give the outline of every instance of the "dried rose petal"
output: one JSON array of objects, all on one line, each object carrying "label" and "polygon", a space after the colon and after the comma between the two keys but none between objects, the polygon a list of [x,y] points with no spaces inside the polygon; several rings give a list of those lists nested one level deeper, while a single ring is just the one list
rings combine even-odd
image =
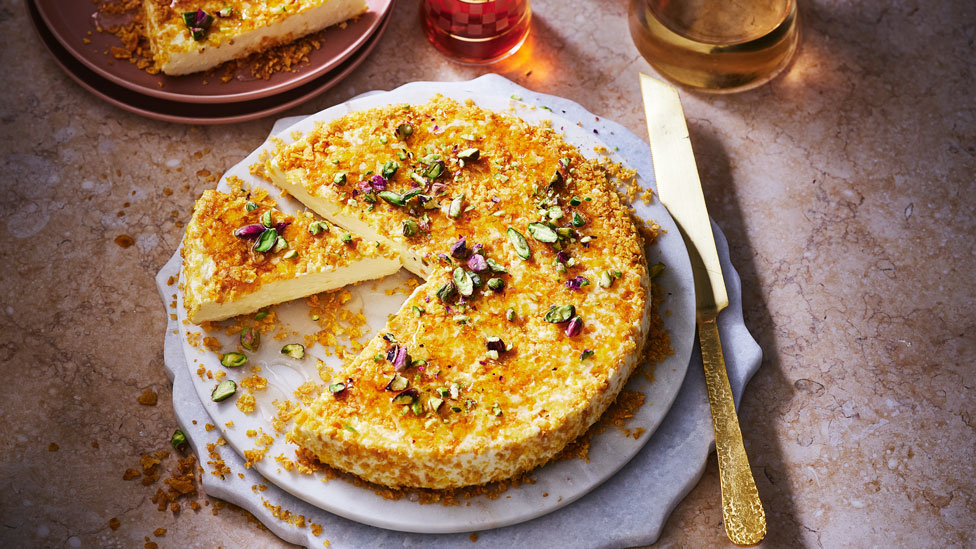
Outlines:
[{"label": "dried rose petal", "polygon": [[582,319],[578,316],[574,316],[570,321],[565,331],[565,334],[570,337],[573,337],[581,333],[583,326]]},{"label": "dried rose petal", "polygon": [[488,269],[487,263],[485,259],[482,255],[478,254],[473,254],[469,259],[467,263],[468,267],[472,270],[476,272],[482,272]]},{"label": "dried rose petal", "polygon": [[408,353],[406,347],[397,345],[392,351],[387,353],[387,359],[391,361],[394,367],[395,371],[399,371],[408,366],[410,362]]},{"label": "dried rose petal", "polygon": [[267,228],[261,224],[249,224],[239,228],[234,231],[234,236],[251,240],[258,238]]},{"label": "dried rose petal", "polygon": [[387,184],[387,180],[382,175],[373,175],[370,182],[374,190],[381,191],[386,189]]},{"label": "dried rose petal", "polygon": [[565,285],[572,290],[579,290],[581,287],[589,284],[589,280],[585,277],[582,276],[578,276],[574,278],[566,281]]},{"label": "dried rose petal", "polygon": [[451,246],[450,251],[451,256],[462,259],[468,257],[470,253],[466,246],[466,238],[462,238]]}]

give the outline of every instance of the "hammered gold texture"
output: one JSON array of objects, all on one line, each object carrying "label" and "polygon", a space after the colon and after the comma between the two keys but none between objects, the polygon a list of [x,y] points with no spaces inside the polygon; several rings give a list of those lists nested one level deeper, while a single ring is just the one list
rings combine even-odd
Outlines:
[{"label": "hammered gold texture", "polygon": [[766,534],[767,528],[765,514],[746,454],[726,369],[715,315],[699,321],[699,335],[715,438],[722,498],[723,519],[729,539],[738,546],[752,546],[761,542]]}]

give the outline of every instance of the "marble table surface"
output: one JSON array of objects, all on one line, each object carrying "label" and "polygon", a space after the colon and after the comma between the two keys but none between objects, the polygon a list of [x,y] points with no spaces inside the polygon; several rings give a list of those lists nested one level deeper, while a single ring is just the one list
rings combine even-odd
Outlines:
[{"label": "marble table surface", "polygon": [[[740,411],[746,445],[771,527],[764,546],[972,546],[976,541],[976,284],[976,122],[975,5],[967,1],[880,3],[813,0],[799,3],[804,36],[794,63],[785,74],[757,90],[725,97],[681,92],[711,214],[728,236],[732,261],[742,278],[745,321],[764,350],[762,366],[748,387]],[[0,339],[0,545],[7,547],[134,547],[152,543],[168,547],[286,547],[246,515],[213,499],[197,496],[200,511],[160,512],[150,498],[161,484],[122,479],[127,468],[141,470],[140,456],[166,447],[176,422],[162,355],[166,312],[156,296],[153,277],[176,247],[194,199],[266,137],[274,118],[226,126],[183,126],[140,118],[99,101],[65,76],[32,34],[21,0],[0,0],[0,141],[2,212]],[[312,113],[363,92],[420,80],[466,80],[493,71],[529,89],[565,97],[643,136],[643,118],[636,72],[654,72],[636,51],[626,30],[626,2],[535,1],[531,39],[513,59],[487,67],[462,66],[446,60],[429,47],[418,28],[415,1],[399,1],[387,35],[368,60],[336,88],[280,116]],[[665,548],[725,545],[716,466],[711,457],[702,480],[672,513],[657,544]],[[157,467],[164,476],[176,466],[172,454]],[[137,402],[142,394],[156,394],[155,406]]]}]

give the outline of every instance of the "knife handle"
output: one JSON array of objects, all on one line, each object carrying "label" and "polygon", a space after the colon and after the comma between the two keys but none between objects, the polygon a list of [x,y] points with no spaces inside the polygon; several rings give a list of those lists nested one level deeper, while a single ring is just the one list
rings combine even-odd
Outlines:
[{"label": "knife handle", "polygon": [[745,547],[757,545],[765,537],[767,529],[765,514],[746,454],[722,351],[716,317],[699,320],[699,332],[708,396],[711,409],[722,496],[723,519],[729,539],[736,545]]}]

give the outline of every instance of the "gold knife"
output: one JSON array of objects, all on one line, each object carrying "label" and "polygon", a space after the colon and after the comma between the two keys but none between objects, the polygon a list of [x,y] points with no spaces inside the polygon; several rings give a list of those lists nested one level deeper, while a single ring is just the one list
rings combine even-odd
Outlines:
[{"label": "gold knife", "polygon": [[718,312],[728,306],[728,297],[685,120],[677,91],[673,86],[640,73],[641,85],[650,140],[650,146],[659,199],[676,222],[688,249],[693,269],[696,300],[696,316],[716,445],[722,497],[723,518],[729,539],[737,546],[752,546],[761,542],[766,534],[766,518],[745,450],[724,361],[717,323]]}]

